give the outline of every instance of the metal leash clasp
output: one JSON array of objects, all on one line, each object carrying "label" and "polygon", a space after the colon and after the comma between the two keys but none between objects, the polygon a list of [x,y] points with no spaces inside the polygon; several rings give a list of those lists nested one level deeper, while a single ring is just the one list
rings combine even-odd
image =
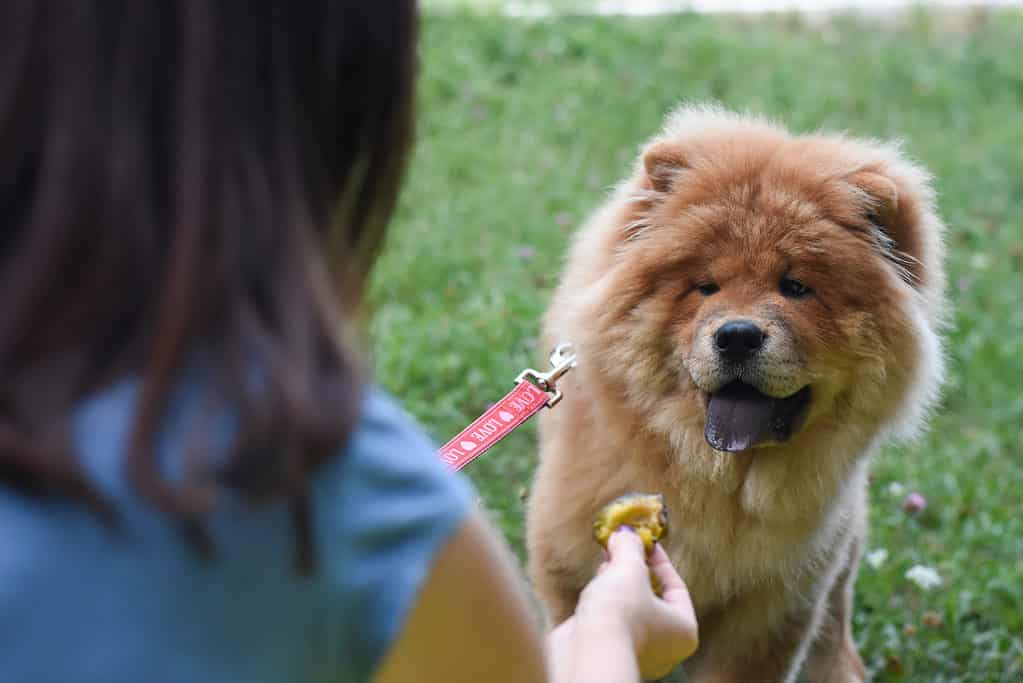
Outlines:
[{"label": "metal leash clasp", "polygon": [[521,372],[515,380],[516,385],[524,381],[529,381],[547,393],[551,394],[546,404],[549,409],[554,406],[563,399],[563,394],[557,387],[557,381],[570,370],[576,367],[576,356],[571,343],[561,343],[556,346],[549,357],[552,369],[546,372],[540,372],[530,368]]}]

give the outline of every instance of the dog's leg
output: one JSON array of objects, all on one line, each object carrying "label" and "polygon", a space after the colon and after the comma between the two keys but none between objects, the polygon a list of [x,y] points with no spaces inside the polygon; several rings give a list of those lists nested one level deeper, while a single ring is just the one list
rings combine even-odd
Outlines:
[{"label": "dog's leg", "polygon": [[[594,513],[591,493],[586,489],[588,480],[576,469],[575,444],[569,439],[560,438],[564,432],[551,429],[555,424],[548,417],[545,447],[530,495],[526,528],[527,572],[537,595],[544,604],[550,627],[556,626],[573,614],[582,589],[593,576],[600,562],[600,548],[592,538],[592,521]],[[561,412],[556,419],[563,420],[573,417],[573,412]],[[562,410],[573,409],[572,398],[566,398]]]},{"label": "dog's leg", "polygon": [[850,543],[845,566],[835,579],[827,598],[827,609],[822,618],[820,628],[805,665],[804,673],[811,683],[864,683],[867,679],[865,668],[852,639],[850,620],[851,621],[853,589],[862,546],[861,535]]},{"label": "dog's leg", "polygon": [[[750,639],[750,632],[744,629],[743,619],[749,620],[750,611],[738,609],[734,612],[729,609],[701,623],[701,641],[706,628],[706,641],[709,646],[706,650],[697,652],[696,656],[686,664],[686,671],[692,683],[791,683],[795,681],[815,628],[819,609],[809,607],[786,614],[779,622],[765,629],[771,634]],[[739,618],[736,614],[746,615]]]},{"label": "dog's leg", "polygon": [[582,515],[562,515],[559,501],[541,481],[537,486],[531,501],[530,515],[527,525],[527,544],[528,552],[527,571],[535,592],[543,603],[550,628],[556,626],[573,614],[582,589],[592,574],[589,570],[590,559],[587,552],[595,556],[598,549],[585,531],[578,531]]},{"label": "dog's leg", "polygon": [[709,663],[696,669],[688,678],[694,683],[792,683],[797,679],[793,664],[799,645],[797,642],[780,645],[770,652],[757,657],[736,659],[726,662]]}]

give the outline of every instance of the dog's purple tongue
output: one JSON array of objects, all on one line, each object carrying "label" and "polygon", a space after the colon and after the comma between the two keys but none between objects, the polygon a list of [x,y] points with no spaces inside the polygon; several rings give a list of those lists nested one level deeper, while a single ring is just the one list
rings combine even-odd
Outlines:
[{"label": "dog's purple tongue", "polygon": [[720,451],[735,452],[749,449],[771,434],[776,401],[760,393],[748,385],[738,382],[733,382],[711,395],[707,405],[705,427],[705,438],[711,447]]}]

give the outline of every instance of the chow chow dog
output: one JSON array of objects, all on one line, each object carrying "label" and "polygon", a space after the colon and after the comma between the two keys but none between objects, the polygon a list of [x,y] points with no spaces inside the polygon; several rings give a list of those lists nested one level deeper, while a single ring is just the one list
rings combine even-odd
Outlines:
[{"label": "chow chow dog", "polygon": [[562,381],[565,399],[540,422],[540,460],[527,517],[530,575],[553,623],[567,619],[601,558],[589,530],[599,508],[624,492],[663,493],[670,511],[671,531],[663,545],[690,589],[700,625],[700,649],[685,666],[689,680],[739,683],[808,680],[849,683],[867,678],[849,630],[853,585],[864,544],[869,461],[887,439],[916,435],[937,397],[943,371],[940,337],[944,310],[943,233],[928,175],[891,144],[828,134],[793,135],[776,123],[711,107],[682,106],[643,150],[633,172],[577,234],[544,324],[545,342],[574,342],[579,367]]}]

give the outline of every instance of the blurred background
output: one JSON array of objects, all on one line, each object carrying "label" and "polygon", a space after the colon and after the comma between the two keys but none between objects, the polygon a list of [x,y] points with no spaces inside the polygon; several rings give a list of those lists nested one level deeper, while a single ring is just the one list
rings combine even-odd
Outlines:
[{"label": "blurred background", "polygon": [[515,16],[539,16],[551,14],[580,13],[620,15],[654,15],[692,11],[712,13],[756,13],[790,11],[810,12],[833,11],[850,12],[888,11],[910,8],[1002,7],[1023,5],[1019,0],[932,0],[928,2],[909,0],[426,0],[421,4],[428,10],[472,9],[495,11]]},{"label": "blurred background", "polygon": [[[710,101],[775,117],[797,131],[823,129],[904,140],[905,151],[934,172],[941,212],[948,225],[950,294],[955,310],[947,344],[951,373],[943,402],[927,437],[911,447],[887,449],[873,466],[871,534],[857,586],[855,636],[876,681],[1023,681],[1023,196],[1023,14],[1014,2],[969,3],[694,0],[555,1],[425,0],[417,146],[396,222],[374,282],[373,356],[379,379],[443,442],[508,390],[519,369],[545,366],[546,349],[536,348],[535,337],[570,234],[628,169],[644,139],[657,130],[665,113],[680,100]],[[535,462],[534,426],[527,426],[468,468],[491,513],[521,555],[524,507]]]}]

